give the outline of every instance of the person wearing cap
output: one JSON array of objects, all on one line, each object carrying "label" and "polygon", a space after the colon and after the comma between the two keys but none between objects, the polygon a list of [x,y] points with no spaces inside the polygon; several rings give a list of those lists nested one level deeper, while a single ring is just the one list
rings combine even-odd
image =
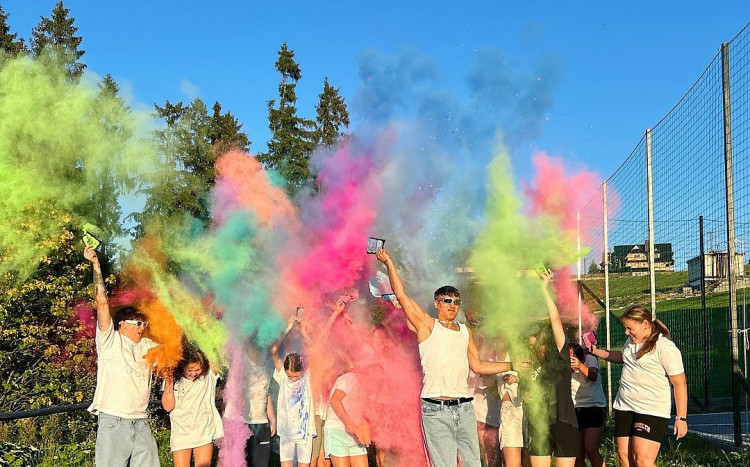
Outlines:
[{"label": "person wearing cap", "polygon": [[145,315],[133,306],[127,306],[118,311],[114,320],[111,315],[107,295],[97,254],[92,247],[86,246],[84,256],[92,265],[96,297],[97,323],[95,340],[97,353],[97,382],[93,401],[88,410],[99,417],[95,449],[95,464],[99,466],[118,465],[159,466],[158,450],[148,422],[147,408],[149,400],[152,378],[152,366],[145,358],[147,351],[159,345],[143,335],[148,325]]},{"label": "person wearing cap", "polygon": [[421,393],[422,423],[426,446],[431,463],[437,467],[455,467],[458,461],[463,467],[479,467],[481,463],[476,418],[468,385],[469,368],[478,375],[494,375],[511,369],[509,363],[480,360],[471,330],[456,321],[461,302],[459,290],[449,285],[438,288],[434,293],[434,303],[437,310],[437,318],[431,318],[406,292],[391,256],[387,250],[381,249],[376,252],[377,259],[386,265],[391,286],[409,322],[416,330],[421,363],[423,371],[423,385]]}]

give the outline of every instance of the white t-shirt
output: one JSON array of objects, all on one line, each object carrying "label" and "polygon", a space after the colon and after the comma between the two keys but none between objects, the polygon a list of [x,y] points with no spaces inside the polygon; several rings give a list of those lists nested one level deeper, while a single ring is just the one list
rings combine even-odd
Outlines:
[{"label": "white t-shirt", "polygon": [[97,353],[97,382],[93,402],[88,409],[92,414],[97,415],[101,412],[111,415],[129,419],[147,418],[147,410],[150,392],[152,368],[144,357],[148,350],[159,345],[148,338],[144,337],[137,343],[115,330],[113,322],[110,318],[109,327],[102,332],[97,324],[95,341]]},{"label": "white t-shirt", "polygon": [[245,379],[246,383],[243,391],[245,404],[243,418],[245,423],[250,424],[261,424],[269,422],[267,414],[267,406],[269,394],[269,386],[270,380],[268,372],[263,364],[255,364],[247,358],[245,360]]},{"label": "white t-shirt", "polygon": [[302,440],[316,435],[313,400],[307,372],[297,381],[291,382],[283,368],[274,370],[273,379],[279,383],[279,389],[277,405],[277,432],[281,438],[292,440]]},{"label": "white t-shirt", "polygon": [[211,370],[206,374],[192,381],[183,377],[174,386],[175,402],[175,407],[170,413],[171,426],[170,443],[171,451],[194,448],[208,444],[224,435],[222,422],[215,403],[218,375]]},{"label": "white t-shirt", "polygon": [[654,350],[637,360],[636,354],[643,344],[634,344],[629,337],[622,348],[623,366],[618,393],[613,405],[614,409],[622,411],[631,411],[641,414],[669,418],[671,414],[671,387],[668,377],[684,373],[684,369],[681,354],[673,342],[662,335],[657,341]]},{"label": "white t-shirt", "polygon": [[501,403],[506,394],[508,395],[512,404],[516,407],[522,407],[522,400],[519,391],[519,382],[509,383],[504,382],[503,377],[506,375],[511,375],[518,378],[518,372],[511,370],[500,373],[496,376],[497,380],[499,399]]},{"label": "white t-shirt", "polygon": [[488,377],[476,374],[470,370],[469,382],[469,386],[473,393],[474,400],[472,402],[477,420],[478,421],[496,427],[500,427],[500,409],[501,403],[497,396],[494,384],[489,388],[486,379],[495,377],[494,376]]},{"label": "white t-shirt", "polygon": [[[331,398],[337,389],[347,394],[342,400],[344,408],[352,420],[360,420],[362,417],[360,404],[355,401],[353,394],[357,389],[359,385],[356,377],[354,373],[348,372],[341,375],[337,378],[331,391]],[[341,430],[345,430],[345,426],[329,402],[326,417],[325,428],[335,428]]]},{"label": "white t-shirt", "polygon": [[[580,371],[573,371],[571,379],[571,392],[575,407],[606,407],[606,400],[602,386],[601,375],[600,373],[596,380],[592,381]],[[586,354],[584,363],[589,369],[594,368],[599,369],[598,359],[594,356],[590,354]]]}]

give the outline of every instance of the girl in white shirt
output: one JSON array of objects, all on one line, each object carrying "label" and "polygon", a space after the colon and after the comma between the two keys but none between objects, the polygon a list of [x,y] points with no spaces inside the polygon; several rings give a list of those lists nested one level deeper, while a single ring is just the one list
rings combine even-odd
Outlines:
[{"label": "girl in white shirt", "polygon": [[191,457],[194,457],[196,467],[210,467],[213,453],[213,441],[223,437],[223,425],[215,403],[215,397],[218,374],[201,350],[188,347],[184,352],[183,359],[175,370],[174,379],[168,377],[165,383],[165,390],[162,396],[162,404],[165,410],[170,412],[171,429],[170,442],[175,467],[191,467]]},{"label": "girl in white shirt", "polygon": [[654,466],[671,414],[671,399],[670,382],[673,387],[677,414],[674,425],[674,433],[678,440],[687,434],[687,385],[680,351],[669,338],[669,330],[657,319],[652,319],[651,311],[639,305],[633,305],[620,317],[628,337],[621,351],[597,349],[594,345],[591,350],[592,354],[607,361],[624,364],[617,396],[613,406],[615,410],[615,431],[617,447],[621,465],[627,467],[632,465],[647,466]]}]

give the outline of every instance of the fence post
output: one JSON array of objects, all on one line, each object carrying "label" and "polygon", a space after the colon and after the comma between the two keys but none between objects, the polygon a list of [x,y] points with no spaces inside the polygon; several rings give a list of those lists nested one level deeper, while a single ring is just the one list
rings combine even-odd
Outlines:
[{"label": "fence post", "polygon": [[702,314],[703,336],[703,364],[704,386],[704,404],[707,409],[709,406],[708,356],[708,347],[707,336],[708,332],[707,315],[705,284],[705,254],[704,231],[704,217],[699,215],[700,239],[700,266],[701,270],[700,275],[701,304]]},{"label": "fence post", "polygon": [[739,349],[738,328],[738,319],[734,270],[735,252],[735,240],[733,180],[732,143],[729,54],[729,43],[722,43],[721,47],[722,69],[722,81],[724,140],[725,183],[727,227],[727,277],[731,327],[732,389],[734,437],[735,446],[742,447],[742,432],[740,398],[739,388],[742,380],[738,360]]},{"label": "fence post", "polygon": [[653,211],[653,188],[652,165],[652,138],[651,129],[646,129],[646,147],[647,169],[647,196],[648,200],[647,204],[648,216],[648,253],[650,288],[650,299],[652,315],[652,319],[656,319],[656,300],[655,283],[654,260],[654,238]]},{"label": "fence post", "polygon": [[578,296],[578,304],[577,302],[578,310],[578,342],[581,346],[583,344],[582,323],[582,297],[581,274],[581,246],[580,223],[580,211],[577,211],[576,221],[577,235],[577,274]]},{"label": "fence post", "polygon": [[[607,181],[603,181],[603,224],[604,246],[604,273],[605,287],[604,291],[605,297],[605,311],[606,333],[606,348],[611,349],[610,315],[609,274],[609,267],[610,257],[608,245],[608,215],[607,192]],[[612,413],[612,383],[611,362],[607,361],[606,365],[607,369],[608,413]]]}]

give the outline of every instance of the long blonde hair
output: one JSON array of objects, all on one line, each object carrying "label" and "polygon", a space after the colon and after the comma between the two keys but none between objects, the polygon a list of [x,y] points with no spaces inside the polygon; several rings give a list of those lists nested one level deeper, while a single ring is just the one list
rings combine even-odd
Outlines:
[{"label": "long blonde hair", "polygon": [[660,335],[664,336],[671,339],[669,330],[659,319],[652,319],[652,312],[648,309],[640,305],[632,305],[621,315],[621,320],[631,320],[640,323],[644,321],[649,321],[651,325],[651,334],[645,341],[643,345],[636,355],[636,358],[639,359],[653,350]]}]

